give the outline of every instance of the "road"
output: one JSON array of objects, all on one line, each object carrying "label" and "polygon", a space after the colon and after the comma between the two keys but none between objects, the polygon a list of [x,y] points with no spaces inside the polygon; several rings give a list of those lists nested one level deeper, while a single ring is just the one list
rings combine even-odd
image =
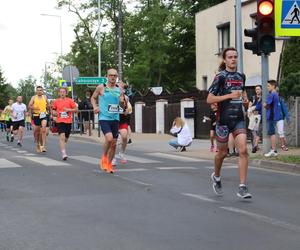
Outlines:
[{"label": "road", "polygon": [[223,249],[234,250],[299,249],[300,243],[300,194],[299,189],[300,175],[263,170],[251,167],[249,173],[249,187],[254,199],[250,201],[243,201],[237,198],[237,167],[231,164],[224,167],[223,174],[224,197],[217,197],[213,194],[209,177],[213,167],[213,162],[189,157],[160,152],[159,147],[145,151],[133,145],[128,148],[129,162],[125,165],[119,165],[114,175],[99,172],[97,168],[98,157],[101,153],[101,147],[97,143],[85,142],[72,139],[68,149],[70,159],[66,162],[61,161],[56,136],[49,136],[48,152],[44,154],[35,154],[32,136],[28,135],[21,150],[15,143],[6,143],[2,136],[0,142],[0,250],[54,249],[71,250],[101,249],[106,250],[174,250],[200,249],[207,250]]}]

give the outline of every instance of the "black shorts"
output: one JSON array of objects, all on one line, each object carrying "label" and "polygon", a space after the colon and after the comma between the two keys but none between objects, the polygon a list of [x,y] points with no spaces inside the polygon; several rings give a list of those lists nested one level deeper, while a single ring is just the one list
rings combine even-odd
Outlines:
[{"label": "black shorts", "polygon": [[60,134],[64,133],[66,138],[69,138],[71,132],[72,124],[70,123],[56,123],[57,128],[58,130],[58,134]]},{"label": "black shorts", "polygon": [[216,138],[219,143],[228,143],[229,138],[229,134],[232,133],[234,137],[240,134],[247,134],[246,125],[245,121],[238,121],[229,125],[231,125],[232,126],[224,125],[220,125],[217,121],[216,128]]},{"label": "black shorts", "polygon": [[41,118],[38,117],[40,116],[35,116],[33,117],[34,125],[37,126],[41,126],[43,120],[46,120],[47,122],[46,128],[47,127],[49,127],[49,115],[45,116],[47,117],[41,119]]},{"label": "black shorts", "polygon": [[101,129],[104,135],[106,135],[108,133],[112,133],[114,139],[117,139],[119,134],[119,121],[113,120],[114,121],[106,120],[102,120],[98,121],[100,122]]},{"label": "black shorts", "polygon": [[18,130],[20,126],[21,127],[25,127],[25,120],[19,120],[21,121],[16,121],[12,122],[13,128],[13,130]]},{"label": "black shorts", "polygon": [[12,122],[11,119],[6,121],[5,122],[7,129],[8,129],[12,126]]},{"label": "black shorts", "polygon": [[94,119],[94,114],[92,109],[89,113],[89,111],[83,111],[79,113],[80,120],[83,121],[81,120],[88,121],[93,121]]}]

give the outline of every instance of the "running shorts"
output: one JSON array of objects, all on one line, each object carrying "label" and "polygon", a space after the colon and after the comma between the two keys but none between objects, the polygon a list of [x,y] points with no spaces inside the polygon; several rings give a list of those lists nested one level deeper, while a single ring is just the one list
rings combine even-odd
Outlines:
[{"label": "running shorts", "polygon": [[240,134],[247,134],[246,125],[245,121],[238,121],[237,123],[233,124],[231,124],[231,126],[224,125],[220,125],[217,121],[216,128],[216,138],[219,143],[227,143],[229,138],[229,134],[232,133],[234,137],[235,137]]},{"label": "running shorts", "polygon": [[58,131],[58,134],[60,134],[64,133],[66,138],[69,138],[71,132],[72,124],[70,123],[56,123]]},{"label": "running shorts", "polygon": [[13,128],[13,130],[18,130],[20,126],[21,127],[25,127],[25,120],[19,120],[21,121],[16,121],[12,122]]},{"label": "running shorts", "polygon": [[118,138],[119,130],[119,121],[115,120],[112,121],[108,120],[101,120],[99,121],[100,123],[101,129],[104,135],[106,135],[108,133],[112,133],[114,139],[116,139]]}]

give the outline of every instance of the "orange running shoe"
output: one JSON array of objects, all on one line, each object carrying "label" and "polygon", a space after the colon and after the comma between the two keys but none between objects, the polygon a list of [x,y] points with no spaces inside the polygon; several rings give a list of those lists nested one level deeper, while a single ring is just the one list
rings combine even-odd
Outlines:
[{"label": "orange running shoe", "polygon": [[115,171],[114,168],[111,162],[108,162],[107,165],[107,172],[111,173],[112,175]]},{"label": "orange running shoe", "polygon": [[107,156],[103,155],[99,162],[99,166],[101,170],[106,171],[108,171],[108,160]]}]

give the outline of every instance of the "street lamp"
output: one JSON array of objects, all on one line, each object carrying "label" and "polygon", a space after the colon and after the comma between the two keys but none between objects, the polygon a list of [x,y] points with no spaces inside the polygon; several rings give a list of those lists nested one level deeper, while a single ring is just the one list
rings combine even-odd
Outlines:
[{"label": "street lamp", "polygon": [[60,15],[46,14],[42,13],[44,14],[40,14],[43,16],[46,16],[59,18],[60,24],[60,40],[61,52],[61,56],[63,56],[63,47],[62,42],[63,44],[62,35],[62,19]]},{"label": "street lamp", "polygon": [[100,30],[101,22],[101,0],[98,0],[98,76],[101,77],[101,28]]}]

